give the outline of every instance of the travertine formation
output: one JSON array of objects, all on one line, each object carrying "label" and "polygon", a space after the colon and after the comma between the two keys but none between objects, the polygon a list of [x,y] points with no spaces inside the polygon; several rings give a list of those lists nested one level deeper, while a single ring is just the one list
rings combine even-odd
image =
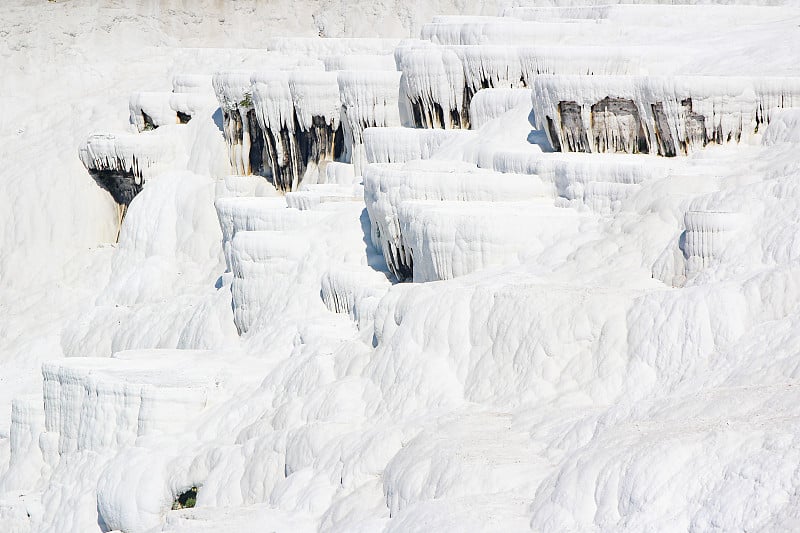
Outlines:
[{"label": "travertine formation", "polygon": [[[172,79],[172,92],[135,92],[130,98],[131,132],[93,134],[80,150],[80,160],[119,205],[133,205],[115,252],[112,279],[90,314],[56,339],[82,357],[48,361],[42,365],[43,397],[20,397],[12,404],[7,473],[0,487],[34,487],[46,479],[53,510],[64,514],[69,497],[52,495],[62,477],[86,477],[81,504],[101,531],[247,530],[267,525],[283,531],[508,531],[779,530],[796,519],[800,431],[796,413],[798,262],[800,79],[793,57],[799,10],[789,6],[658,5],[540,6],[517,1],[498,16],[442,16],[423,26],[418,39],[269,38],[256,50],[190,49],[198,63]],[[788,51],[785,57],[744,39],[774,27]],[[0,514],[25,523],[27,508],[0,493]],[[198,509],[172,508],[174,499],[195,488]],[[748,51],[747,66],[720,52],[720,42]]]}]

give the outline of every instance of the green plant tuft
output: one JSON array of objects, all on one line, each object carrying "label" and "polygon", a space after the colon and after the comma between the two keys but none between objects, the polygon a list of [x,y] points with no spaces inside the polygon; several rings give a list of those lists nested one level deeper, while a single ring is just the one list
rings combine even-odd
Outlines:
[{"label": "green plant tuft", "polygon": [[195,507],[196,503],[197,491],[197,487],[195,486],[178,495],[173,502],[172,510],[176,510]]}]

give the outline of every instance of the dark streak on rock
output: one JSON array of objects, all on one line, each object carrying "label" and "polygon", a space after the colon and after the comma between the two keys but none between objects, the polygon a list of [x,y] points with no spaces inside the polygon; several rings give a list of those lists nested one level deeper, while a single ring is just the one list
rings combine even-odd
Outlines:
[{"label": "dark streak on rock", "polygon": [[89,169],[89,173],[99,186],[109,192],[116,203],[125,206],[129,205],[133,199],[142,189],[142,179],[130,171],[126,171],[102,169]]},{"label": "dark streak on rock", "polygon": [[562,150],[559,137],[555,125],[555,123],[551,117],[546,116],[547,132],[549,139],[554,151],[560,152]]},{"label": "dark streak on rock", "polygon": [[648,140],[636,105],[632,100],[612,97],[608,96],[591,106],[593,145],[595,150],[601,153],[610,152],[649,153]]},{"label": "dark streak on rock", "polygon": [[588,137],[582,121],[580,105],[573,101],[561,101],[558,106],[563,137],[562,148],[566,147],[568,152],[590,152]]},{"label": "dark streak on rock", "polygon": [[[325,161],[331,161],[341,157],[344,152],[344,136],[341,123],[334,131],[333,125],[322,116],[313,116],[311,129],[306,131],[301,128],[296,116],[293,116],[293,130],[284,127],[277,131],[261,129],[255,120],[250,122],[256,130],[252,133],[252,147],[257,147],[258,154],[265,154],[261,160],[262,173],[270,173],[275,187],[284,192],[295,190],[301,182],[309,164],[319,164]],[[251,149],[251,163],[253,160],[253,149]]]},{"label": "dark streak on rock", "polygon": [[[681,101],[681,105],[684,109],[685,119],[685,141],[682,145],[682,151],[685,153],[690,146],[704,147],[709,141],[707,136],[704,116],[692,111],[692,98],[687,98]],[[715,131],[715,137],[719,137],[719,140],[715,138],[715,142],[722,142],[721,136],[721,131],[718,136]]]},{"label": "dark streak on rock", "polygon": [[669,121],[667,116],[663,109],[663,103],[659,102],[651,105],[652,112],[654,117],[655,134],[657,142],[657,147],[658,155],[669,157],[673,157],[677,155],[675,143],[670,127]]},{"label": "dark streak on rock", "polygon": [[264,139],[259,127],[254,109],[250,109],[247,114],[248,118],[248,127],[250,140],[249,159],[250,169],[252,174],[262,174],[264,165]]}]

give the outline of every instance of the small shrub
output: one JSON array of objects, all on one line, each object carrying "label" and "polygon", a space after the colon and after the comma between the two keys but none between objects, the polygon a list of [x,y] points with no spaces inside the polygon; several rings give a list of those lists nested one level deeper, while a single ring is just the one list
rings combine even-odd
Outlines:
[{"label": "small shrub", "polygon": [[190,489],[178,495],[175,499],[172,506],[172,510],[175,510],[187,508],[193,508],[196,503],[197,491],[197,487],[191,487]]}]

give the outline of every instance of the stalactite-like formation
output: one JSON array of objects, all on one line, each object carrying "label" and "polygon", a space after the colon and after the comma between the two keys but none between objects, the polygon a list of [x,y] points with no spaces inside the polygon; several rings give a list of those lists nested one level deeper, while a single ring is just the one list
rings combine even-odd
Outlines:
[{"label": "stalactite-like formation", "polygon": [[344,142],[340,118],[340,104],[335,73],[313,71],[309,74],[298,71],[292,74],[282,71],[268,71],[246,76],[240,72],[234,75],[216,74],[215,87],[224,118],[224,130],[235,172],[239,174],[261,174],[271,177],[275,186],[282,191],[296,190],[307,175],[317,173],[324,162],[339,159],[344,151]]},{"label": "stalactite-like formation", "polygon": [[499,201],[528,200],[552,196],[552,189],[532,176],[511,174],[505,174],[502,179],[492,180],[494,172],[467,165],[455,169],[453,162],[438,164],[431,162],[423,166],[419,162],[407,164],[370,164],[364,172],[364,196],[371,223],[371,237],[374,245],[382,251],[388,267],[399,281],[411,280],[414,274],[414,259],[412,250],[401,227],[399,213],[404,202],[415,201],[494,202]]},{"label": "stalactite-like formation", "polygon": [[698,77],[586,76],[538,76],[533,87],[533,108],[539,126],[546,130],[554,149],[570,152],[592,152],[655,153],[668,157],[690,153],[710,143],[720,144],[739,141],[756,133],[761,125],[769,121],[769,110],[800,105],[800,80],[795,78]]},{"label": "stalactite-like formation", "polygon": [[648,153],[648,148],[647,140],[637,108],[633,101],[625,99],[606,97],[591,107],[593,145],[601,152],[623,151],[627,153]]},{"label": "stalactite-like formation", "polygon": [[146,179],[157,166],[167,163],[174,157],[174,148],[171,141],[155,132],[149,132],[138,134],[93,134],[79,152],[80,159],[98,185],[109,192],[117,204],[127,206],[142,189]]},{"label": "stalactite-like formation", "polygon": [[345,146],[349,152],[349,159],[354,165],[356,173],[360,175],[366,163],[366,157],[363,139],[364,130],[371,127],[401,127],[401,119],[399,103],[399,92],[401,73],[394,71],[369,71],[343,71],[338,74],[339,92],[342,106],[341,111],[343,130],[345,137]]},{"label": "stalactite-like formation", "polygon": [[737,213],[717,211],[687,211],[684,218],[685,231],[680,242],[680,247],[686,262],[685,268],[687,277],[692,275],[709,266],[720,254],[739,226],[739,217]]},{"label": "stalactite-like formation", "polygon": [[246,175],[253,173],[251,162],[260,160],[257,155],[251,155],[252,142],[250,120],[251,116],[250,112],[253,108],[250,86],[250,72],[233,71],[231,72],[221,72],[214,75],[213,84],[223,117],[223,129],[228,148],[230,164],[235,174]]},{"label": "stalactite-like formation", "polygon": [[403,86],[411,111],[415,127],[426,128],[456,129],[469,127],[468,114],[468,102],[465,107],[465,98],[466,87],[464,71],[458,55],[448,48],[431,46],[430,43],[414,44],[398,47],[395,54],[399,70],[403,73]]}]

